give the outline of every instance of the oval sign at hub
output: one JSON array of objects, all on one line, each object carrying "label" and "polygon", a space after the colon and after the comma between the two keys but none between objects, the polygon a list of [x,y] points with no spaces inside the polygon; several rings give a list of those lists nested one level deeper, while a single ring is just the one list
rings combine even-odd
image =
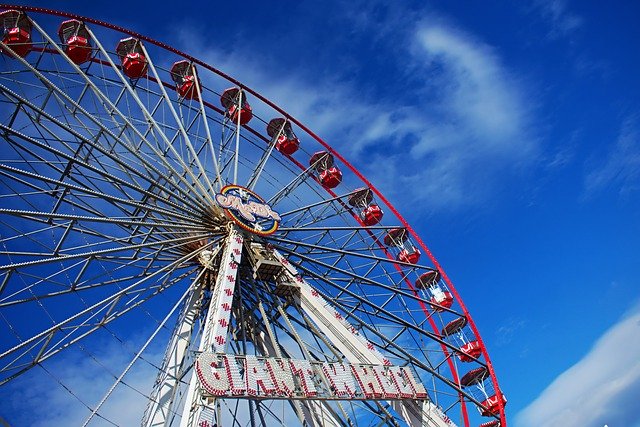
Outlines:
[{"label": "oval sign at hub", "polygon": [[216,194],[215,199],[218,205],[224,209],[227,215],[231,220],[242,228],[253,233],[264,236],[272,234],[276,231],[281,220],[280,215],[272,209],[262,198],[252,191],[244,187],[236,185],[227,185],[221,189],[220,193]]}]

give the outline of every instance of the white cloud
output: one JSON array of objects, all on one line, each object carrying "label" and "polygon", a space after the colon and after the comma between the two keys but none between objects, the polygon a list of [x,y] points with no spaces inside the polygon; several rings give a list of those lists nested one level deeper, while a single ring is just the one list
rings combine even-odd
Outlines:
[{"label": "white cloud", "polygon": [[567,10],[566,1],[562,0],[536,0],[534,3],[534,7],[538,9],[543,18],[547,20],[550,26],[548,37],[554,39],[569,35],[581,27],[583,23],[583,19],[579,16],[570,12]]},{"label": "white cloud", "polygon": [[537,141],[532,130],[532,107],[524,87],[501,62],[499,55],[490,47],[450,25],[400,21],[402,28],[385,28],[381,31],[395,31],[394,40],[403,33],[405,49],[386,50],[381,44],[380,54],[388,55],[388,62],[397,64],[393,75],[386,76],[374,87],[361,88],[361,83],[343,76],[338,69],[329,77],[301,64],[282,64],[265,54],[240,52],[234,49],[226,51],[192,43],[194,38],[184,34],[182,40],[188,40],[194,54],[263,94],[307,125],[358,167],[378,187],[393,200],[419,205],[426,209],[452,208],[486,202],[501,180],[521,167],[536,161]]},{"label": "white cloud", "polygon": [[[45,363],[48,374],[39,366],[10,383],[11,392],[7,394],[10,398],[0,403],[0,408],[5,411],[7,420],[11,425],[50,426],[66,426],[81,425],[91,412],[87,407],[95,407],[129,361],[132,355],[118,344],[103,344],[101,352],[92,354],[81,351],[79,347],[72,349]],[[119,384],[99,412],[99,416],[94,417],[90,425],[99,426],[116,424],[122,426],[139,425],[147,404],[147,399],[141,393],[149,395],[156,375],[155,369],[144,361],[138,361],[123,381],[128,385]],[[155,355],[147,354],[147,360],[158,360],[162,353],[158,351]],[[99,361],[99,365],[93,358]]]},{"label": "white cloud", "polygon": [[636,191],[640,189],[640,129],[637,117],[632,117],[625,120],[622,126],[615,144],[602,163],[597,166],[586,176],[584,185],[585,193],[587,197],[608,187],[617,186],[617,190],[623,196]]},{"label": "white cloud", "polygon": [[613,426],[640,426],[640,415],[637,410],[637,403],[640,399],[640,312],[637,308],[633,313],[612,327],[598,340],[590,351],[581,360],[558,377],[527,407],[517,415],[516,422],[519,427],[600,427],[606,424]]},{"label": "white cloud", "polygon": [[527,322],[523,319],[518,317],[510,317],[512,318],[505,319],[503,324],[499,326],[496,332],[496,337],[495,341],[497,347],[504,347],[510,345],[517,336],[518,332],[522,330],[525,326]]},{"label": "white cloud", "polygon": [[488,135],[487,139],[493,142],[504,142],[505,137],[517,135],[523,126],[525,105],[519,98],[519,91],[512,79],[502,66],[496,54],[487,46],[458,31],[445,27],[428,27],[418,31],[418,40],[427,55],[426,59],[431,62],[441,62],[445,68],[446,78],[444,82],[446,88],[445,101],[450,115],[457,117],[478,134]]}]

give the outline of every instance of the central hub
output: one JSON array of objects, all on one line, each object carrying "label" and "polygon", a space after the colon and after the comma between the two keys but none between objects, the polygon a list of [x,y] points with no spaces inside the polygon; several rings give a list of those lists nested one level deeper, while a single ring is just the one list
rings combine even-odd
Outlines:
[{"label": "central hub", "polygon": [[252,191],[244,187],[236,185],[227,185],[221,189],[220,193],[216,194],[215,199],[216,203],[224,210],[227,217],[241,228],[257,235],[266,236],[274,233],[277,229],[281,220],[280,215],[276,212],[258,195]]}]

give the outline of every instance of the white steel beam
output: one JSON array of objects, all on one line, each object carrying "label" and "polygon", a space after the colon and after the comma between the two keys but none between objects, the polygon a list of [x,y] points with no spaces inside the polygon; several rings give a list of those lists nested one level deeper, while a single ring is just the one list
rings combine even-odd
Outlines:
[{"label": "white steel beam", "polygon": [[[275,255],[285,268],[286,273],[290,279],[296,282],[300,290],[300,305],[309,317],[338,350],[343,354],[350,363],[359,363],[377,365],[392,365],[372,343],[368,341],[337,311],[307,282],[300,275],[297,270],[286,258],[274,250]],[[455,427],[449,418],[445,416],[437,406],[428,400],[421,401],[399,400],[393,400],[388,403],[403,417],[410,427]]]},{"label": "white steel beam", "polygon": [[[241,261],[243,237],[233,225],[223,245],[223,253],[221,258],[213,291],[210,302],[198,351],[203,352],[224,353],[227,343],[232,304],[238,276],[238,271]],[[200,425],[200,416],[207,416],[211,411],[204,411],[205,403],[202,398],[197,377],[193,371],[190,381],[180,425],[182,427],[194,427]],[[201,420],[211,422],[213,420]]]},{"label": "white steel beam", "polygon": [[180,323],[172,337],[162,370],[159,374],[149,408],[146,413],[142,425],[147,427],[158,426],[164,426],[171,417],[171,413],[175,411],[174,404],[180,383],[180,379],[184,373],[185,369],[184,363],[186,358],[187,350],[191,343],[195,323],[200,312],[200,304],[205,283],[201,278],[206,271],[204,268],[193,283],[190,298],[182,315]]}]

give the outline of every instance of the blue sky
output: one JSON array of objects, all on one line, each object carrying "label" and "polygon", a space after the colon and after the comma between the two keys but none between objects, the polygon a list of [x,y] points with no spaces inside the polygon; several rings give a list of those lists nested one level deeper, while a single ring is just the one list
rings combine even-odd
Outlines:
[{"label": "blue sky", "polygon": [[204,2],[192,4],[128,2],[126,7],[113,7],[113,2],[29,2],[111,22],[171,44],[206,61],[270,98],[311,128],[352,161],[382,191],[418,231],[453,280],[480,329],[507,397],[509,420],[516,426],[560,425],[565,426],[640,426],[640,416],[630,403],[640,401],[640,256],[640,48],[640,5],[634,2],[540,1],[391,2],[243,2],[239,11],[235,2]]}]

